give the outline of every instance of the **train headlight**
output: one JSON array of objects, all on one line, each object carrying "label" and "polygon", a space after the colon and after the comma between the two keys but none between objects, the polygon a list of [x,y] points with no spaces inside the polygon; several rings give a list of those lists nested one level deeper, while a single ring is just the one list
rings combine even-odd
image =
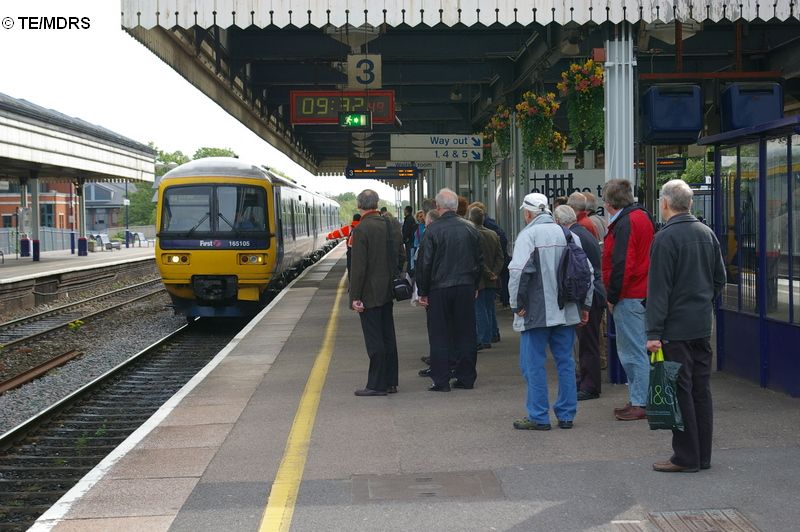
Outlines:
[{"label": "train headlight", "polygon": [[265,262],[265,255],[261,254],[239,254],[239,264],[258,265],[263,265]]},{"label": "train headlight", "polygon": [[188,254],[163,254],[163,263],[170,265],[189,265],[190,263]]}]

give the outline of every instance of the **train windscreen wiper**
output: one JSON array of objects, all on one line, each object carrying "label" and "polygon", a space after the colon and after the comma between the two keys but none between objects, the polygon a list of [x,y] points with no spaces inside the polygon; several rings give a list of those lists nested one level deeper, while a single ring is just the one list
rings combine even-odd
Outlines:
[{"label": "train windscreen wiper", "polygon": [[195,226],[194,226],[187,232],[185,236],[188,238],[201,224],[209,218],[210,214],[211,213],[206,213],[198,222]]},{"label": "train windscreen wiper", "polygon": [[228,224],[231,229],[237,237],[241,237],[242,233],[240,229],[236,227],[220,212],[219,214],[218,212],[218,217],[222,219],[226,224]]}]

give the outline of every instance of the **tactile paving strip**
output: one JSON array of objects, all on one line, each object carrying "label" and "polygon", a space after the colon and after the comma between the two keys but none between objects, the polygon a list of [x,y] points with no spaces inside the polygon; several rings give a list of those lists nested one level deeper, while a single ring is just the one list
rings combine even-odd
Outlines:
[{"label": "tactile paving strip", "polygon": [[735,509],[704,509],[702,510],[655,512],[649,514],[650,521],[659,531],[680,532],[761,532],[747,518]]}]

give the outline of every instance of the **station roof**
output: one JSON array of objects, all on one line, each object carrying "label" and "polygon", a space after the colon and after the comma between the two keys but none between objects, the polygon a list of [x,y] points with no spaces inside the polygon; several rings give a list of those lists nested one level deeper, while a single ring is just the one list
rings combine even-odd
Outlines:
[{"label": "station roof", "polygon": [[[349,159],[368,152],[370,165],[380,166],[389,159],[389,134],[470,134],[480,132],[500,103],[512,108],[526,90],[555,92],[561,73],[573,62],[587,58],[615,33],[615,22],[633,22],[639,72],[651,76],[638,87],[660,81],[673,81],[677,54],[681,53],[684,82],[698,72],[708,76],[699,82],[710,93],[719,93],[719,82],[751,79],[746,73],[767,71],[766,78],[783,82],[786,94],[800,97],[800,27],[797,0],[615,0],[395,0],[219,0],[203,2],[191,0],[122,0],[122,25],[128,32],[241,122],[315,174],[342,173]],[[348,87],[347,55],[380,54],[382,66],[382,88],[394,91],[396,121],[392,124],[374,124],[370,133],[354,134],[333,125],[294,125],[290,116],[290,90],[342,92]],[[556,125],[563,133],[568,128],[564,105],[556,117]],[[675,20],[681,21],[682,47],[675,47]],[[747,21],[737,40],[736,20]]]},{"label": "station roof", "polygon": [[50,180],[85,178],[94,181],[133,180],[153,182],[155,152],[152,148],[102,127],[29,102],[0,93],[0,179],[5,180],[31,177],[31,172],[35,172],[38,177]]}]

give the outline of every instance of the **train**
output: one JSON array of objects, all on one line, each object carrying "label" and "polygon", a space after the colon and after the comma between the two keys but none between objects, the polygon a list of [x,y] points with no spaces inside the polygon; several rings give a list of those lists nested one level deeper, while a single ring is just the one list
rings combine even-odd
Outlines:
[{"label": "train", "polygon": [[190,321],[197,317],[245,317],[257,314],[294,274],[324,253],[327,233],[340,226],[339,203],[275,173],[268,168],[226,156],[195,160],[176,167],[160,178],[156,195],[156,261],[163,283],[172,300],[175,313],[184,315]]}]

